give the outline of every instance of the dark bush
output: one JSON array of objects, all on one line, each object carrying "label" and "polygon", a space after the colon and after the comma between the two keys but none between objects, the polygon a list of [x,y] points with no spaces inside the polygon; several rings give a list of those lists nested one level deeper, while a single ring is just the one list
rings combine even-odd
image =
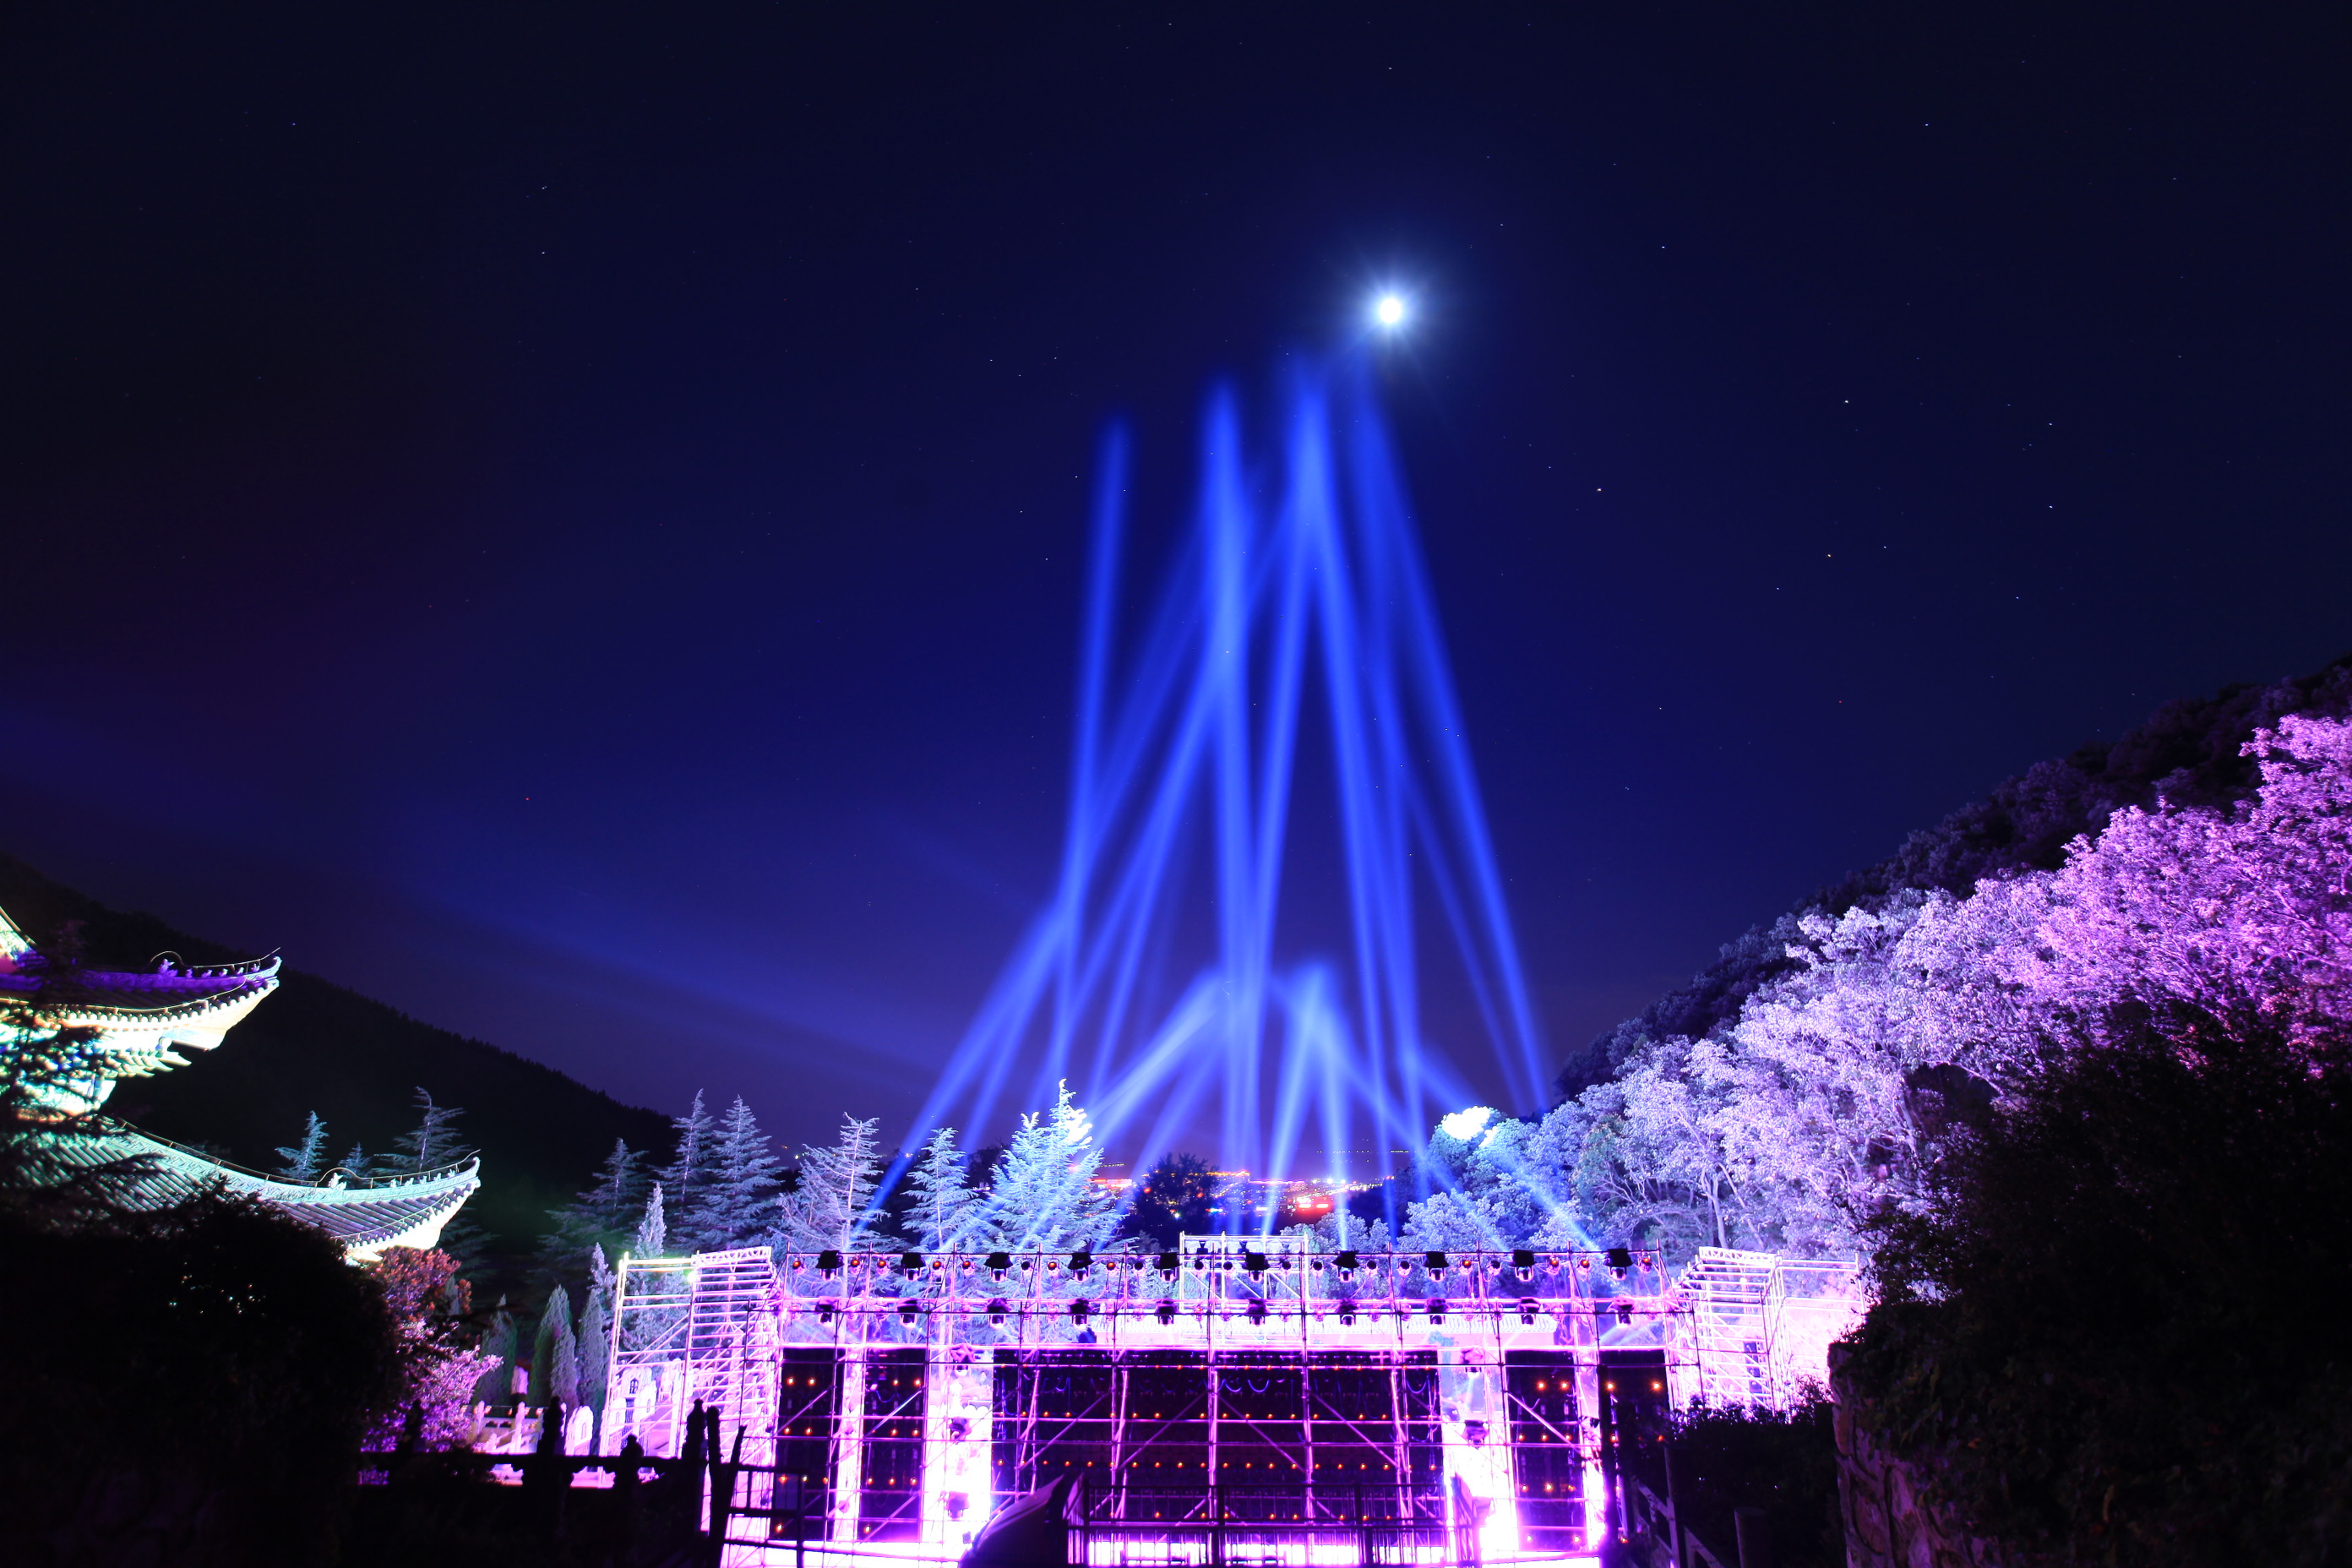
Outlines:
[{"label": "dark bush", "polygon": [[367,1415],[394,1394],[401,1359],[395,1326],[375,1279],[345,1263],[337,1246],[320,1232],[257,1205],[208,1196],[173,1210],[74,1231],[10,1223],[0,1242],[9,1258],[7,1289],[0,1291],[0,1341],[12,1350],[10,1373],[0,1381],[0,1426],[9,1450],[0,1479],[12,1563],[57,1563],[153,1561],[186,1564],[324,1562],[331,1555],[335,1516],[347,1497]]},{"label": "dark bush", "polygon": [[1847,1365],[1859,1418],[1894,1449],[1925,1465],[1933,1486],[1982,1531],[2062,1560],[2159,1564],[2343,1563],[2352,1533],[2352,1373],[2342,1328],[2352,1275],[2352,1085],[2341,1041],[2313,1052],[2261,1024],[2178,1011],[2104,1029],[2105,1046],[2068,1041],[1982,1129],[1959,1137],[1926,1215],[1885,1224],[1879,1262],[1882,1292]]},{"label": "dark bush", "polygon": [[[1762,1510],[1773,1562],[1780,1568],[1843,1568],[1846,1554],[1838,1510],[1836,1456],[1830,1402],[1816,1391],[1787,1413],[1738,1406],[1721,1409],[1696,1406],[1678,1419],[1668,1445],[1677,1516],[1723,1563],[1738,1563],[1734,1510]],[[1654,1458],[1643,1468],[1643,1479],[1656,1491],[1664,1480]]]}]

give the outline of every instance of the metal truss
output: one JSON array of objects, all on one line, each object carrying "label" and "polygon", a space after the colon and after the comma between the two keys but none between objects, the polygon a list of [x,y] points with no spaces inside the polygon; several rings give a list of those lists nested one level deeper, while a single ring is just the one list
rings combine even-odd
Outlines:
[{"label": "metal truss", "polygon": [[761,1248],[622,1263],[602,1451],[674,1455],[693,1406],[718,1412],[723,1447],[741,1451],[750,1508],[801,1551],[951,1553],[1003,1503],[1067,1475],[1091,1554],[1122,1562],[1199,1562],[1261,1550],[1284,1561],[1437,1561],[1472,1529],[1490,1558],[1590,1550],[1611,1506],[1613,1447],[1693,1401],[1779,1405],[1794,1396],[1853,1312],[1852,1268],[1710,1249],[1678,1273],[1641,1252],[1319,1253],[1190,1237],[1171,1253],[770,1253]]}]

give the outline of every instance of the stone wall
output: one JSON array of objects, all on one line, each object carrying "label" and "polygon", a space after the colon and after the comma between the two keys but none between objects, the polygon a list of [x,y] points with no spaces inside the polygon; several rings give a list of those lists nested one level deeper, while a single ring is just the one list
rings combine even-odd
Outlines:
[{"label": "stone wall", "polygon": [[1831,1348],[1832,1385],[1835,1397],[1833,1426],[1838,1454],[1840,1508],[1849,1568],[2031,1568],[2032,1558],[2010,1551],[2000,1542],[1974,1534],[1947,1509],[1926,1497],[1919,1467],[1877,1444],[1854,1418],[1855,1398],[1841,1373],[1841,1345]]}]

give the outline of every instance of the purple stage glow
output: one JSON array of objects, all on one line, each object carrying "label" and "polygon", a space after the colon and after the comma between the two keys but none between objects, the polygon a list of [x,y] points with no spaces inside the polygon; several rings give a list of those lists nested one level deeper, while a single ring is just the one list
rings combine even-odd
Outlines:
[{"label": "purple stage glow", "polygon": [[[1011,956],[914,1125],[987,1129],[999,1112],[1053,1104],[1056,1082],[1067,1079],[1092,1113],[1097,1139],[1152,1155],[1215,1109],[1224,1164],[1273,1174],[1387,1176],[1389,1169],[1348,1171],[1348,1150],[1418,1148],[1437,1115],[1476,1098],[1459,1063],[1487,1053],[1520,1110],[1541,1104],[1544,1051],[1523,974],[1404,486],[1362,364],[1352,361],[1295,380],[1283,402],[1278,459],[1253,464],[1231,395],[1213,396],[1203,426],[1198,505],[1165,588],[1130,657],[1121,659],[1116,609],[1126,528],[1127,447],[1117,432],[1106,441],[1095,501],[1065,842],[1056,889]],[[1285,868],[1296,878],[1293,816],[1319,832],[1325,824],[1299,800],[1301,741],[1318,675],[1345,931],[1328,952],[1285,919]],[[1483,1039],[1435,1048],[1426,1033],[1423,961],[1431,949],[1451,955]],[[1203,963],[1177,963],[1191,846],[1204,843],[1211,871]],[[1295,1173],[1311,1114],[1326,1157]]]}]

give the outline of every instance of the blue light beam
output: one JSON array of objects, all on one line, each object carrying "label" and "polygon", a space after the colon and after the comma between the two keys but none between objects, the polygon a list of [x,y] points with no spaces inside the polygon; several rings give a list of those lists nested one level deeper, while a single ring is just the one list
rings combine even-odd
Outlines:
[{"label": "blue light beam", "polygon": [[[1075,1078],[1100,1139],[1146,1159],[1184,1134],[1213,1100],[1224,1167],[1287,1175],[1312,1121],[1328,1146],[1314,1175],[1390,1175],[1349,1168],[1347,1148],[1367,1134],[1377,1151],[1420,1146],[1435,1117],[1472,1095],[1464,1065],[1485,1055],[1523,1111],[1542,1105],[1544,1048],[1522,971],[1411,509],[1362,363],[1351,359],[1298,377],[1286,392],[1277,461],[1253,467],[1232,396],[1213,395],[1202,426],[1199,498],[1159,602],[1123,662],[1117,611],[1124,552],[1128,443],[1116,430],[1104,442],[1094,503],[1062,860],[1055,886],[976,1014],[911,1131],[950,1122],[984,1138],[999,1112],[1051,1105],[1057,1080]],[[1346,894],[1345,952],[1324,952],[1280,916],[1294,822],[1335,840]],[[1422,962],[1449,958],[1475,1016],[1479,1039],[1434,1043],[1426,1036]],[[1319,717],[1328,741],[1330,798],[1317,809],[1299,798],[1300,728]],[[1206,896],[1207,926],[1183,917]],[[1187,865],[1206,856],[1206,889]]]}]

